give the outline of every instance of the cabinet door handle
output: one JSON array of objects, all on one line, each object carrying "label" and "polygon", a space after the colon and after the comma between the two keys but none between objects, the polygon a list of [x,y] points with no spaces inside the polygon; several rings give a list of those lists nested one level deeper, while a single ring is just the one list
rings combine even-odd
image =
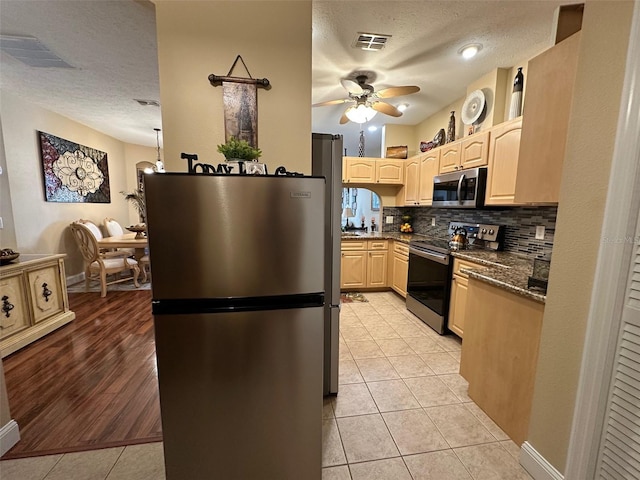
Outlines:
[{"label": "cabinet door handle", "polygon": [[43,290],[42,295],[45,299],[46,302],[48,302],[49,298],[49,296],[51,296],[53,292],[49,289],[47,288],[48,284],[47,283],[43,283],[42,286]]},{"label": "cabinet door handle", "polygon": [[9,297],[5,295],[2,298],[2,303],[3,301],[2,308],[2,313],[3,311],[5,315],[8,319],[10,316],[10,312],[13,308],[14,310],[14,305],[9,302]]}]

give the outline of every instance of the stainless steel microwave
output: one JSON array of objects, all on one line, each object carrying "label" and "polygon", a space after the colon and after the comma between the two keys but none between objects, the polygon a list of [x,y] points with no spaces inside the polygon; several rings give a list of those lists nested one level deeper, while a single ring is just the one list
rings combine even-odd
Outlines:
[{"label": "stainless steel microwave", "polygon": [[433,196],[432,207],[459,208],[479,208],[484,206],[487,176],[487,167],[478,168],[462,170],[434,177]]}]

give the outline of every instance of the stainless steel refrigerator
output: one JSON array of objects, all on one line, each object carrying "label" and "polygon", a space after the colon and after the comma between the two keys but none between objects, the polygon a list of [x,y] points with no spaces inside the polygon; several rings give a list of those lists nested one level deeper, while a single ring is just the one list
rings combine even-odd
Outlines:
[{"label": "stainless steel refrigerator", "polygon": [[152,294],[166,474],[167,480],[232,479],[321,479],[321,414],[322,410],[325,265],[325,179],[311,177],[165,174],[145,175],[145,189],[152,278]]},{"label": "stainless steel refrigerator", "polygon": [[316,176],[322,176],[326,178],[326,183],[324,231],[325,254],[324,265],[325,277],[324,338],[324,395],[338,394],[339,344],[340,282],[341,215],[342,211],[342,202],[341,198],[342,184],[342,159],[343,139],[341,135],[312,133],[312,174]]}]

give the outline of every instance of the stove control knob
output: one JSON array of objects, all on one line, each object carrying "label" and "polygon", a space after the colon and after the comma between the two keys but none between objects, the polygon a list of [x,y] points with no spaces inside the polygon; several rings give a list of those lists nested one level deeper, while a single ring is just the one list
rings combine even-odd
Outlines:
[{"label": "stove control knob", "polygon": [[487,233],[487,229],[483,228],[481,229],[482,233]]},{"label": "stove control knob", "polygon": [[488,233],[491,234],[495,233],[494,232],[494,230],[493,229],[489,229]]}]

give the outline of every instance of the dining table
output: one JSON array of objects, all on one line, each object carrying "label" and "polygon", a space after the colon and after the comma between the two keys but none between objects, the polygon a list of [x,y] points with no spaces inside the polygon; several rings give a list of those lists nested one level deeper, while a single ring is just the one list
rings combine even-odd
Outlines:
[{"label": "dining table", "polygon": [[99,248],[111,249],[118,248],[130,248],[134,249],[134,257],[138,262],[145,254],[145,250],[148,246],[148,239],[145,235],[139,239],[136,233],[127,233],[119,236],[104,237],[97,242]]}]

